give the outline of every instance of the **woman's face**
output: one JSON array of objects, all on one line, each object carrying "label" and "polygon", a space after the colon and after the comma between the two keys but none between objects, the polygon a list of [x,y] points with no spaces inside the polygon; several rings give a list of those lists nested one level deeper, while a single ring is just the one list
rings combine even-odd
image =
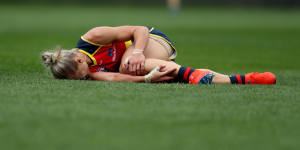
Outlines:
[{"label": "woman's face", "polygon": [[89,68],[87,63],[84,61],[76,61],[77,63],[77,69],[75,73],[70,75],[69,74],[69,79],[82,80],[88,79],[89,72]]}]

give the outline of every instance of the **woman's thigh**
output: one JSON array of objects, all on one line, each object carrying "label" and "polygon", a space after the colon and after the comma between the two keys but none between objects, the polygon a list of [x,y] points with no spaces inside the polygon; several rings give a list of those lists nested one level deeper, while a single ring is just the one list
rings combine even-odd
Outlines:
[{"label": "woman's thigh", "polygon": [[151,38],[149,38],[148,43],[144,51],[144,54],[146,58],[153,58],[163,60],[168,60],[169,56],[169,55],[167,51],[163,45],[162,45],[158,42]]}]

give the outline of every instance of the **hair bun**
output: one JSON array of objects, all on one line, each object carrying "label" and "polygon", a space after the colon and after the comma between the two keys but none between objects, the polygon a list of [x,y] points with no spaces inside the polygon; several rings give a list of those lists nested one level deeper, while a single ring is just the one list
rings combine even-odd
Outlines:
[{"label": "hair bun", "polygon": [[59,47],[57,47],[55,52],[45,51],[47,52],[42,53],[41,58],[42,56],[43,63],[45,66],[50,67],[55,64],[56,64],[59,59],[61,52],[61,48]]},{"label": "hair bun", "polygon": [[43,64],[48,67],[52,66],[53,62],[52,64],[53,60],[52,62],[52,57],[53,53],[49,52],[44,52],[43,54],[42,52],[41,58],[42,56]]}]

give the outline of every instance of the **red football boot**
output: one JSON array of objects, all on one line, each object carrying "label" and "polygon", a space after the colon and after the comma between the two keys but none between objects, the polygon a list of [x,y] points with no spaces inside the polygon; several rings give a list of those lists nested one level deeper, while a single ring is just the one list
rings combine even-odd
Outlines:
[{"label": "red football boot", "polygon": [[203,69],[197,69],[190,75],[189,80],[189,84],[210,84],[212,83],[212,79],[214,75],[213,74],[211,71]]},{"label": "red football boot", "polygon": [[256,73],[251,73],[245,74],[245,84],[276,84],[276,78],[274,74],[270,72],[266,72],[262,73],[254,72]]}]

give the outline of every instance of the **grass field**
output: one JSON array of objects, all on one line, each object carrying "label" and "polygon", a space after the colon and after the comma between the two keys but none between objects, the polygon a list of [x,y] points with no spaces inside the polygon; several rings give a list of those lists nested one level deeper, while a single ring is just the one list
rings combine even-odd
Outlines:
[{"label": "grass field", "polygon": [[[22,6],[1,5],[0,10],[0,115],[0,150],[63,150],[67,149],[78,150],[86,149],[91,150],[101,149],[110,150],[120,149],[137,150],[193,150],[200,149],[221,150],[281,150],[286,149],[295,150],[300,148],[300,90],[300,10],[249,8],[184,8],[179,17],[169,16],[166,10],[161,7],[156,8],[150,7],[137,8],[133,7],[91,6]],[[248,86],[238,85],[221,85],[195,86],[184,84],[169,84],[115,83],[88,81],[61,81],[53,79],[51,75],[41,64],[39,55],[42,50],[54,48],[58,43],[68,50],[76,45],[78,38],[90,28],[104,25],[114,26],[123,25],[146,25],[156,27],[170,36],[179,52],[177,63],[196,68],[208,68],[228,74],[258,71],[272,71],[277,75],[278,81],[276,85],[268,86],[252,85]]]}]

